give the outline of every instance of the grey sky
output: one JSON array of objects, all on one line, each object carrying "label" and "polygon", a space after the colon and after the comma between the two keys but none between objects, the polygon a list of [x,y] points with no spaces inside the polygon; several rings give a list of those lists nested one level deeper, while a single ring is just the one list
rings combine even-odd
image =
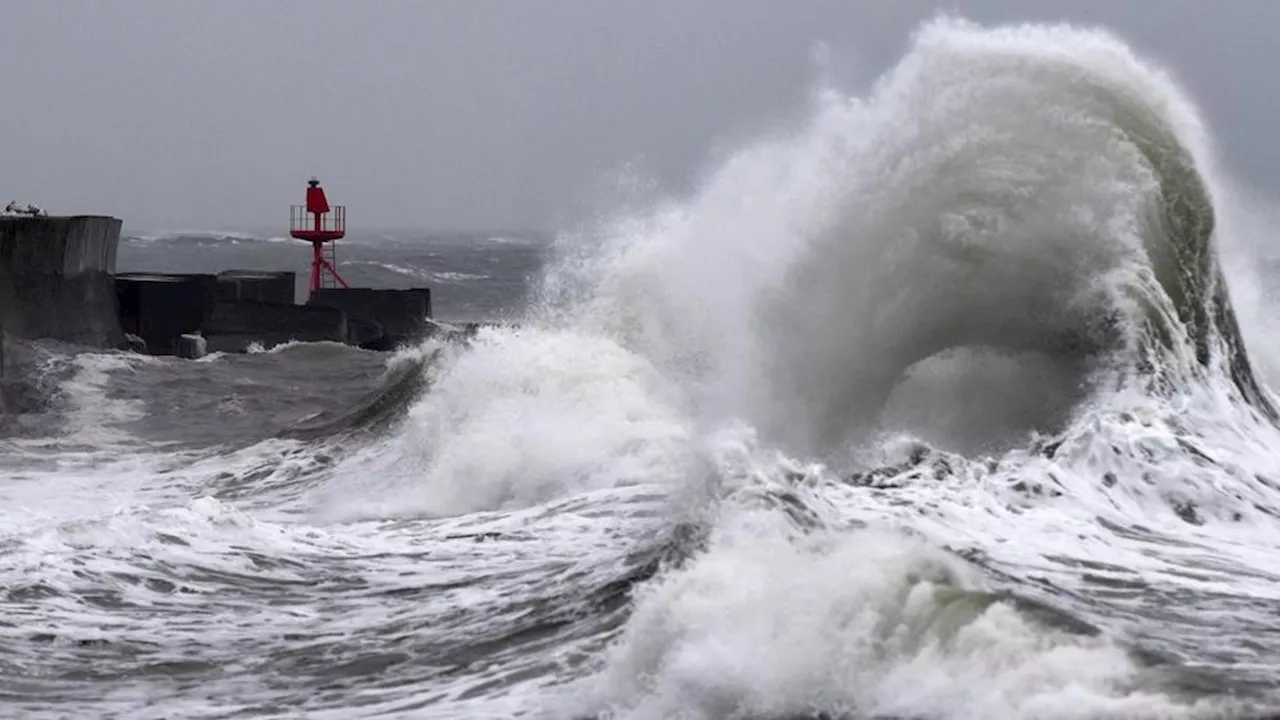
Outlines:
[{"label": "grey sky", "polygon": [[1231,171],[1268,193],[1280,189],[1280,77],[1279,4],[1263,0],[1060,0],[954,0],[945,3],[886,0],[454,0],[336,2],[329,0],[112,0],[0,0],[0,54],[4,91],[0,114],[0,203],[13,199],[42,204],[57,213],[92,212],[121,215],[132,228],[229,228],[284,223],[309,174],[320,174],[334,201],[348,204],[351,223],[375,227],[552,229],[572,219],[600,177],[631,160],[678,189],[718,146],[800,110],[812,77],[811,52],[818,41],[828,45],[848,91],[859,91],[900,56],[916,23],[943,8],[982,22],[1065,19],[1107,25],[1170,67],[1201,106],[1214,130]]}]

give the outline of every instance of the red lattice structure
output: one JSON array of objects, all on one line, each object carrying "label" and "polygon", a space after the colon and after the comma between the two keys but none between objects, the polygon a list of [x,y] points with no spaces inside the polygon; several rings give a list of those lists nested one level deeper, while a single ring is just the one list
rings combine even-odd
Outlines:
[{"label": "red lattice structure", "polygon": [[308,183],[304,205],[291,205],[290,232],[291,237],[312,243],[313,255],[309,285],[309,296],[313,294],[322,287],[334,287],[339,283],[344,289],[349,287],[336,270],[335,241],[345,236],[346,229],[345,206],[330,206],[323,189],[316,178],[312,178]]}]

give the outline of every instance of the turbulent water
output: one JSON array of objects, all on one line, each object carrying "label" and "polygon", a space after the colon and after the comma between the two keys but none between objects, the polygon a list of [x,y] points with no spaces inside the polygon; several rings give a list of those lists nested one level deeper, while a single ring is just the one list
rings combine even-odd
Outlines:
[{"label": "turbulent water", "polygon": [[[708,172],[691,198],[626,198],[609,218],[554,238],[357,236],[338,258],[356,284],[432,284],[439,317],[518,319],[458,345],[434,342],[388,354],[301,343],[192,362],[13,342],[7,351],[0,537],[0,687],[9,717],[299,717],[780,718],[1263,718],[1280,706],[1280,558],[1280,430],[1269,384],[1280,365],[1264,268],[1269,217],[1216,166],[1210,134],[1177,83],[1107,33],[1057,26],[983,28],[944,18],[921,27],[901,61],[864,96],[817,92],[805,121],[747,145]],[[207,271],[235,267],[305,267],[307,250],[265,233],[135,233],[121,248],[122,269]]]}]

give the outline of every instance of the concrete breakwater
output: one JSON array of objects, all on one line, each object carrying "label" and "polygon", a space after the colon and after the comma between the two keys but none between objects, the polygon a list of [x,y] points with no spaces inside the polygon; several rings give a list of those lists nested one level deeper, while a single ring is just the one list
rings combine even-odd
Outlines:
[{"label": "concrete breakwater", "polygon": [[[100,216],[0,216],[0,338],[52,339],[95,348],[130,348],[147,354],[194,356],[213,351],[242,352],[255,345],[270,346],[291,341],[335,341],[377,350],[392,349],[439,332],[442,326],[431,320],[431,292],[429,288],[402,290],[324,288],[303,304],[294,303],[295,273],[230,270],[215,274],[115,273],[115,265],[122,220]],[[460,334],[469,334],[476,328],[468,326]]]},{"label": "concrete breakwater", "polygon": [[13,338],[49,338],[92,347],[117,347],[124,340],[123,333],[117,316],[114,275],[121,220],[102,216],[0,216],[0,333]]}]

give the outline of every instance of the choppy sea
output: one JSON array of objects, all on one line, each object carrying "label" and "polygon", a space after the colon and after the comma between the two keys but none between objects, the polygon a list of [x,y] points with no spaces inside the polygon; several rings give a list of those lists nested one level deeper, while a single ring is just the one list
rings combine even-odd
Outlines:
[{"label": "choppy sea", "polygon": [[[545,234],[354,230],[337,248],[339,267],[352,286],[431,286],[437,320],[511,320],[459,343],[433,340],[387,353],[299,342],[190,361],[16,340],[7,350],[0,451],[0,716],[19,718],[579,718],[784,719],[1261,718],[1280,711],[1280,437],[1271,210],[1233,181],[1194,102],[1173,78],[1106,31],[1058,26],[983,27],[945,18],[921,26],[898,64],[861,96],[831,87],[815,94],[804,121],[747,144],[712,168],[692,195],[627,197],[582,225]],[[310,250],[278,230],[125,230],[119,270],[295,269],[304,282]]]}]

